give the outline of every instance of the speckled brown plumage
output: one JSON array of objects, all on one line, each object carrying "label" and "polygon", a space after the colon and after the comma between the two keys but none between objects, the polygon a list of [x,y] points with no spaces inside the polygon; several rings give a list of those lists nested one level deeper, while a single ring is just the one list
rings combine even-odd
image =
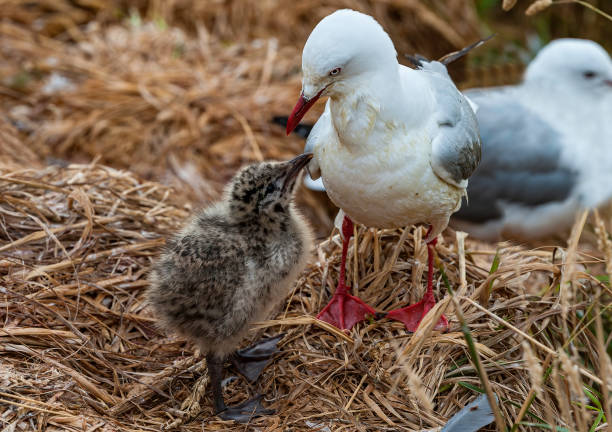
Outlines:
[{"label": "speckled brown plumage", "polygon": [[301,169],[310,159],[310,155],[303,155],[291,161],[254,164],[242,169],[229,183],[222,201],[196,214],[179,233],[169,240],[160,258],[153,267],[148,298],[161,325],[193,341],[208,358],[220,362],[235,350],[253,322],[265,319],[272,309],[286,298],[291,285],[306,264],[312,244],[310,229],[293,204],[294,188]]}]

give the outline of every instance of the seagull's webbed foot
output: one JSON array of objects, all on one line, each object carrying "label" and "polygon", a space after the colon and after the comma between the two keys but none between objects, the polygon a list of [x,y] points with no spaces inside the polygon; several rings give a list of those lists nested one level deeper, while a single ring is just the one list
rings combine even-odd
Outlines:
[{"label": "seagull's webbed foot", "polygon": [[[403,322],[407,330],[411,332],[415,332],[423,318],[433,307],[436,303],[433,291],[433,277],[434,249],[437,239],[435,238],[427,243],[428,259],[428,263],[427,286],[425,294],[421,301],[409,306],[391,311],[387,313],[387,318],[393,319]],[[434,328],[435,330],[446,331],[450,328],[447,318],[442,314]],[[428,238],[433,228],[431,225],[425,237]]]},{"label": "seagull's webbed foot", "polygon": [[225,420],[233,420],[239,423],[248,423],[252,418],[274,414],[274,410],[264,408],[261,404],[262,395],[259,395],[236,406],[228,407],[217,413],[217,416]]},{"label": "seagull's webbed foot", "polygon": [[[403,308],[393,310],[387,313],[387,318],[403,322],[407,330],[411,332],[415,332],[423,318],[427,313],[436,304],[425,298],[417,303]],[[433,329],[440,331],[447,331],[449,328],[449,324],[447,319],[443,314]]]},{"label": "seagull's webbed foot", "polygon": [[[345,283],[346,278],[345,273],[346,263],[349,241],[353,233],[354,227],[353,223],[349,217],[344,214],[341,229],[343,238],[342,253],[339,280],[335,293],[330,301],[321,312],[317,315],[317,319],[327,322],[343,330],[351,329],[355,324],[366,319],[367,314],[376,317],[376,311],[370,306],[357,297],[351,295]],[[340,212],[339,217],[344,213]]]},{"label": "seagull's webbed foot", "polygon": [[248,347],[235,352],[231,359],[233,366],[250,382],[255,382],[259,377],[265,368],[271,361],[273,356],[280,351],[277,347],[278,342],[285,336],[281,334],[273,337],[262,339]]},{"label": "seagull's webbed foot", "polygon": [[317,319],[327,322],[343,330],[350,329],[357,323],[366,319],[367,315],[376,316],[376,311],[370,306],[357,297],[353,296],[339,287],[330,301],[321,312],[317,315]]}]

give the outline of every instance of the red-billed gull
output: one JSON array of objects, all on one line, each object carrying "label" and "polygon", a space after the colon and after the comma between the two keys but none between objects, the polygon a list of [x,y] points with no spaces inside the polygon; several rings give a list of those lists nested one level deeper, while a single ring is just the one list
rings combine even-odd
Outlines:
[{"label": "red-billed gull", "polygon": [[[377,228],[395,228],[420,223],[428,224],[428,278],[426,294],[418,304],[388,312],[387,317],[403,321],[409,331],[415,331],[422,318],[435,304],[432,281],[433,271],[433,249],[437,235],[446,228],[450,215],[459,208],[469,178],[480,160],[480,144],[476,118],[468,102],[457,89],[448,75],[444,65],[438,62],[427,62],[417,70],[400,65],[392,42],[387,34],[372,17],[350,10],[339,10],[326,17],[314,28],[305,45],[302,57],[303,80],[301,96],[288,120],[287,133],[292,131],[309,108],[322,96],[329,96],[325,109],[308,138],[306,150],[315,153],[308,170],[314,178],[321,176],[329,197],[345,214],[342,226],[344,240],[340,279],[334,296],[317,317],[346,330],[376,311],[358,298],[350,295],[346,286],[344,272],[348,241],[353,232],[352,221]],[[441,330],[449,327],[445,317],[437,325]]]}]

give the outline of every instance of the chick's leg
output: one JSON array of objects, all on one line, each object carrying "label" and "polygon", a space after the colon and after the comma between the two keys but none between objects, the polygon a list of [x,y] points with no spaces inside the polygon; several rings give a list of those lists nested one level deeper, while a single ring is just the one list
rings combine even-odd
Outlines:
[{"label": "chick's leg", "polygon": [[[409,306],[391,311],[387,313],[387,318],[393,319],[403,322],[407,330],[411,332],[415,332],[424,316],[431,310],[436,303],[433,291],[433,274],[434,248],[438,239],[436,237],[427,243],[428,257],[428,275],[426,292],[421,301]],[[448,321],[443,314],[434,328],[437,330],[444,331],[448,330],[449,326]],[[430,226],[428,233],[432,230]]]},{"label": "chick's leg", "polygon": [[265,368],[271,361],[273,356],[280,351],[276,345],[285,336],[281,334],[273,337],[262,339],[248,347],[237,351],[231,358],[233,364],[244,377],[250,382],[255,382],[259,377]]},{"label": "chick's leg", "polygon": [[357,297],[351,295],[345,281],[345,271],[348,248],[350,239],[353,234],[353,221],[347,216],[345,216],[342,223],[343,243],[339,281],[335,292],[332,298],[325,308],[318,314],[317,318],[321,320],[329,323],[341,329],[350,329],[358,322],[365,320],[366,315],[376,316],[376,311]]},{"label": "chick's leg", "polygon": [[240,423],[248,423],[252,418],[260,416],[273,414],[273,410],[264,409],[261,403],[262,396],[259,395],[236,406],[229,407],[224,403],[222,384],[223,366],[224,360],[211,354],[207,354],[207,363],[212,389],[214,406],[216,415],[225,420],[233,420]]},{"label": "chick's leg", "polygon": [[223,360],[217,357],[212,354],[208,354],[206,358],[207,362],[207,366],[211,384],[213,397],[213,403],[216,413],[223,412],[227,407],[224,402],[222,388],[223,364]]}]

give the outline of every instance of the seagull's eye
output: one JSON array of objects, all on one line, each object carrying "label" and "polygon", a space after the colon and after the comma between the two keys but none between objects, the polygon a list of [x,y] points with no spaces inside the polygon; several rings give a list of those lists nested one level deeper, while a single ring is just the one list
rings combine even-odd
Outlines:
[{"label": "seagull's eye", "polygon": [[329,72],[329,76],[336,76],[340,74],[342,68],[338,67],[333,69]]},{"label": "seagull's eye", "polygon": [[268,195],[274,192],[275,191],[275,187],[274,184],[269,184],[266,189],[265,194]]},{"label": "seagull's eye", "polygon": [[592,79],[593,78],[597,75],[596,72],[592,71],[584,71],[583,74],[584,78],[588,79]]}]

